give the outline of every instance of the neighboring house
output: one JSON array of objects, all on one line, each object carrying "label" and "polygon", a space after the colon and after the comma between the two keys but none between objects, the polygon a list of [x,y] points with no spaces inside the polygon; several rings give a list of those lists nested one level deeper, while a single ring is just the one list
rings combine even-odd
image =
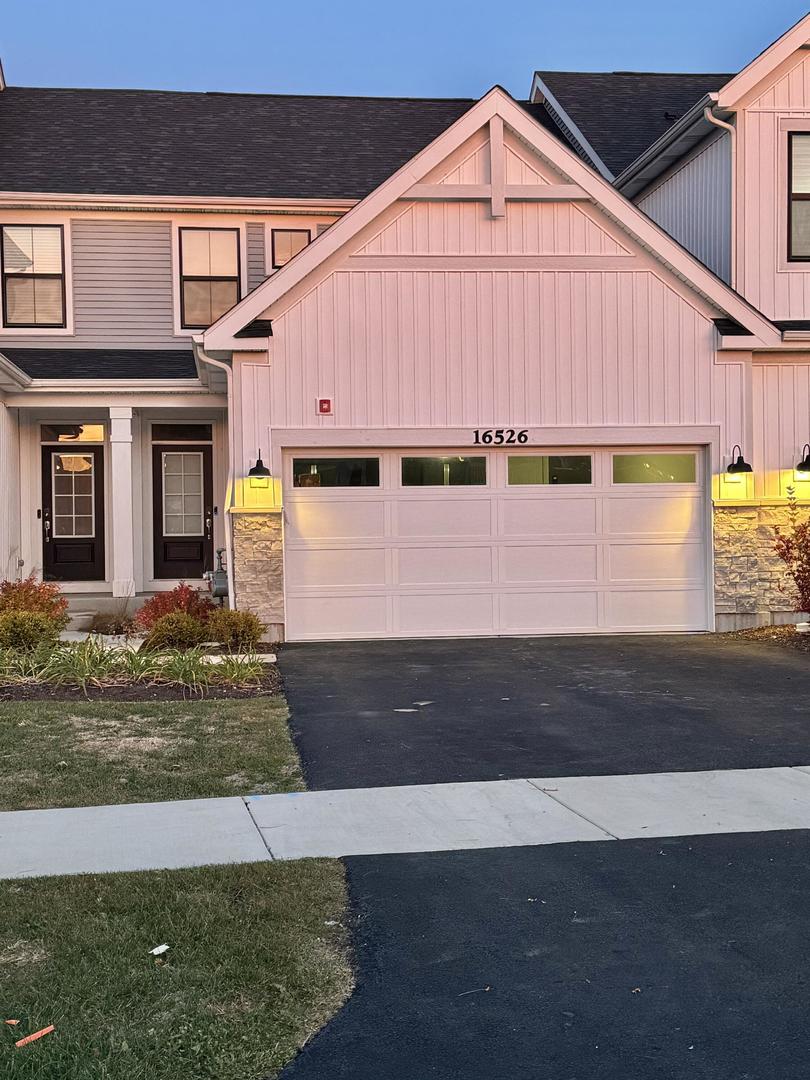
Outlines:
[{"label": "neighboring house", "polygon": [[[0,521],[0,560],[11,576],[35,567],[89,606],[155,591],[210,570],[215,546],[227,547],[233,598],[291,639],[714,629],[783,619],[789,606],[772,549],[773,524],[786,521],[788,488],[810,502],[810,473],[797,472],[810,424],[810,16],[734,76],[537,72],[528,104],[496,87],[477,102],[6,88],[0,95],[2,278],[0,321],[0,482],[10,513]],[[754,471],[728,473],[737,443]]]}]

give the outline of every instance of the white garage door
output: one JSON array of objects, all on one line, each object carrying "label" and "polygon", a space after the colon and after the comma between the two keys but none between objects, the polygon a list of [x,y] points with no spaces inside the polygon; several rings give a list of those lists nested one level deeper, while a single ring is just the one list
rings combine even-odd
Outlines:
[{"label": "white garage door", "polygon": [[687,630],[704,630],[708,627],[706,509],[701,452],[697,449],[535,450],[472,450],[437,456],[435,451],[297,452],[285,461],[285,567],[287,636],[291,640]]}]

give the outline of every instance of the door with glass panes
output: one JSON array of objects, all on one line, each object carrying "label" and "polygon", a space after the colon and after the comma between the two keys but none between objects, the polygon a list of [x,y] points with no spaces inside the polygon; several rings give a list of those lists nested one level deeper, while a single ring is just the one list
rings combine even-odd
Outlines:
[{"label": "door with glass panes", "polygon": [[42,449],[42,504],[43,578],[50,581],[90,581],[105,579],[104,538],[104,517],[103,446],[77,446],[69,448],[44,445]]},{"label": "door with glass panes", "polygon": [[153,517],[154,539],[154,575],[156,579],[200,578],[204,572],[213,569],[213,518],[212,447],[204,444],[154,444],[153,449]]}]

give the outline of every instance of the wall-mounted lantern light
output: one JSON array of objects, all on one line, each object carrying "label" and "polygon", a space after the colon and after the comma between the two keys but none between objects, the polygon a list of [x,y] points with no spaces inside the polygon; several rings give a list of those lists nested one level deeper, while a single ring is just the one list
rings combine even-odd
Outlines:
[{"label": "wall-mounted lantern light", "polygon": [[[726,469],[726,476],[737,477],[743,474],[748,474],[752,473],[752,466],[744,460],[740,445],[736,443],[731,452],[731,460]],[[737,451],[737,455],[735,459],[735,451]]]},{"label": "wall-mounted lantern light", "polygon": [[797,463],[794,469],[795,479],[799,481],[810,481],[810,444],[805,444],[802,451],[802,457],[801,461]]},{"label": "wall-mounted lantern light", "polygon": [[271,475],[270,469],[263,463],[261,456],[261,449],[259,448],[256,464],[249,470],[248,475],[251,488],[268,488],[269,486]]}]

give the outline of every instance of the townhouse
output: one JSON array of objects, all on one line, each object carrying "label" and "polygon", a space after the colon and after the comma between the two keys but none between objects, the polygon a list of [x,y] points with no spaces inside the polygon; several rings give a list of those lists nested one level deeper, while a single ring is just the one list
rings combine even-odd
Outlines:
[{"label": "townhouse", "polygon": [[62,583],[75,605],[124,604],[212,569],[215,548],[226,548],[232,604],[257,610],[281,637],[314,639],[721,629],[789,618],[789,605],[772,547],[774,526],[786,522],[789,494],[810,502],[810,16],[734,75],[538,72],[523,103],[496,86],[478,102],[5,88],[0,93],[2,284],[0,291],[0,476],[6,512],[0,522],[0,565],[7,577],[34,570]]}]

